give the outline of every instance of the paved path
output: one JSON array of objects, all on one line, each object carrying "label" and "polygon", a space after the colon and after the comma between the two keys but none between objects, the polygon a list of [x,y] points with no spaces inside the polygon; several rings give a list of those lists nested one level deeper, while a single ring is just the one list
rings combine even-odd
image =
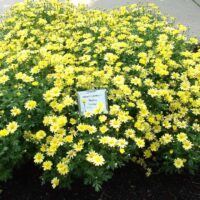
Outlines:
[{"label": "paved path", "polygon": [[[93,8],[106,9],[110,9],[124,5],[141,2],[144,3],[151,2],[155,3],[160,7],[163,14],[173,16],[177,18],[177,22],[185,25],[189,27],[190,27],[190,29],[189,34],[192,35],[197,36],[200,40],[200,0],[71,0],[76,3],[81,2],[85,2],[89,4],[89,7]],[[4,10],[8,7],[14,3],[23,1],[21,0],[0,0],[0,12]]]}]

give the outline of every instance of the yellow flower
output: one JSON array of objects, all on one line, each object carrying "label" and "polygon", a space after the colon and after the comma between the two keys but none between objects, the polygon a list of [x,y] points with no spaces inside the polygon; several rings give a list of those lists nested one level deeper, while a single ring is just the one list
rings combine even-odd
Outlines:
[{"label": "yellow flower", "polygon": [[56,122],[60,127],[64,127],[66,124],[68,120],[66,119],[68,118],[63,115],[59,116],[56,121]]},{"label": "yellow flower", "polygon": [[96,107],[93,111],[94,114],[101,114],[103,111],[105,106],[103,102],[99,102]]},{"label": "yellow flower", "polygon": [[71,159],[75,157],[77,154],[77,152],[73,150],[71,150],[67,152],[67,158]]},{"label": "yellow flower", "polygon": [[86,153],[86,160],[91,163],[95,165],[96,166],[100,166],[104,165],[105,161],[102,155],[99,154],[94,151],[90,151],[87,155]]},{"label": "yellow flower", "polygon": [[99,121],[102,123],[106,121],[107,117],[105,115],[101,115],[100,117],[99,115]]},{"label": "yellow flower", "polygon": [[88,126],[87,129],[89,133],[90,134],[94,134],[97,130],[98,129],[94,126]]},{"label": "yellow flower", "polygon": [[70,124],[74,125],[75,123],[76,125],[76,120],[73,118],[70,119]]},{"label": "yellow flower", "polygon": [[37,104],[37,102],[32,100],[30,100],[25,103],[25,108],[28,110],[32,110],[36,108]]},{"label": "yellow flower", "polygon": [[122,123],[118,120],[116,119],[114,119],[110,121],[110,126],[116,129],[120,128],[121,124]]},{"label": "yellow flower", "polygon": [[178,169],[182,168],[183,166],[184,168],[184,162],[186,162],[186,160],[185,159],[177,158],[174,160],[174,166]]},{"label": "yellow flower", "polygon": [[117,115],[120,110],[120,106],[115,104],[115,105],[110,106],[110,114],[113,115]]},{"label": "yellow flower", "polygon": [[37,134],[35,136],[37,140],[41,140],[46,137],[46,135],[45,131],[41,130],[35,133]]},{"label": "yellow flower", "polygon": [[184,142],[183,140],[183,145],[182,145],[185,150],[190,150],[191,149],[193,145],[190,141],[186,140]]},{"label": "yellow flower", "polygon": [[170,134],[165,134],[160,138],[160,142],[165,145],[171,142],[173,138]]},{"label": "yellow flower", "polygon": [[0,137],[4,137],[9,135],[9,131],[7,129],[3,129],[1,130],[0,131]]},{"label": "yellow flower", "polygon": [[4,84],[9,80],[9,76],[5,75],[3,75],[2,77],[1,75],[0,84]]},{"label": "yellow flower", "polygon": [[109,137],[108,135],[108,139],[107,143],[109,147],[116,147],[117,145],[117,139],[114,137]]},{"label": "yellow flower", "polygon": [[140,78],[134,77],[136,78],[132,78],[131,81],[132,84],[135,85],[141,86],[142,81],[141,80]]},{"label": "yellow flower", "polygon": [[107,136],[103,137],[102,136],[99,140],[100,144],[108,144],[111,137]]},{"label": "yellow flower", "polygon": [[80,152],[83,148],[84,147],[82,143],[77,143],[79,144],[74,144],[73,147],[76,152]]},{"label": "yellow flower", "polygon": [[87,129],[87,125],[86,124],[82,124],[82,123],[77,126],[78,131],[83,132],[85,132]]},{"label": "yellow flower", "polygon": [[151,141],[155,138],[155,135],[153,133],[149,132],[148,131],[145,135],[145,139]]},{"label": "yellow flower", "polygon": [[134,138],[135,141],[137,146],[140,148],[141,148],[145,147],[145,143],[144,139],[140,138]]},{"label": "yellow flower", "polygon": [[151,150],[148,150],[148,149],[144,151],[144,156],[146,159],[151,157],[152,155]]},{"label": "yellow flower", "polygon": [[177,135],[177,140],[180,142],[185,142],[183,141],[187,140],[188,137],[187,136],[185,133],[182,132]]},{"label": "yellow flower", "polygon": [[145,174],[147,177],[151,176],[152,172],[152,169],[151,168],[147,168],[147,170]]},{"label": "yellow flower", "polygon": [[84,113],[84,115],[87,119],[88,118],[92,117],[93,113],[88,111]]},{"label": "yellow flower", "polygon": [[99,128],[99,129],[102,134],[106,133],[108,130],[107,126],[105,125],[104,125]]},{"label": "yellow flower", "polygon": [[147,47],[152,47],[153,42],[151,41],[147,41],[146,44]]},{"label": "yellow flower", "polygon": [[34,157],[34,162],[37,164],[42,163],[44,159],[44,155],[41,153],[37,153]]},{"label": "yellow flower", "polygon": [[38,23],[39,25],[43,25],[47,24],[47,21],[45,19],[39,18]]},{"label": "yellow flower", "polygon": [[125,152],[126,151],[122,148],[119,149],[121,150],[119,150],[121,154],[124,154]]},{"label": "yellow flower", "polygon": [[16,116],[20,114],[21,114],[21,110],[19,108],[15,107],[14,106],[11,110],[11,114],[12,116]]},{"label": "yellow flower", "polygon": [[190,39],[190,43],[193,44],[197,45],[198,43],[198,39],[194,37],[191,37]]},{"label": "yellow flower", "polygon": [[53,188],[55,189],[59,184],[60,180],[56,177],[52,179],[51,182]]},{"label": "yellow flower", "polygon": [[53,163],[50,161],[46,161],[42,163],[44,164],[42,166],[44,171],[51,170],[52,168]]},{"label": "yellow flower", "polygon": [[65,137],[64,140],[64,141],[68,143],[72,143],[73,141],[73,135],[69,135]]},{"label": "yellow flower", "polygon": [[169,152],[171,154],[173,154],[174,152],[171,148]]},{"label": "yellow flower", "polygon": [[129,138],[134,139],[135,137],[135,131],[132,129],[127,129],[125,132],[126,139],[127,138]]},{"label": "yellow flower", "polygon": [[124,76],[118,75],[113,78],[113,83],[116,85],[123,85],[125,81]]},{"label": "yellow flower", "polygon": [[125,148],[128,144],[128,142],[124,139],[118,139],[117,144],[117,146],[121,148]]},{"label": "yellow flower", "polygon": [[158,151],[159,147],[160,147],[160,143],[157,141],[152,143],[151,143],[150,147],[151,151],[155,152]]},{"label": "yellow flower", "polygon": [[61,162],[57,164],[57,170],[61,175],[65,175],[69,173],[69,168],[67,164],[62,162]]},{"label": "yellow flower", "polygon": [[113,54],[114,53],[106,53],[105,57],[104,55],[104,60],[106,60],[108,64],[113,64],[117,61],[119,57],[118,56]]},{"label": "yellow flower", "polygon": [[18,122],[12,121],[14,122],[10,122],[7,126],[7,129],[9,133],[14,133],[17,129],[19,127],[17,123]]},{"label": "yellow flower", "polygon": [[66,106],[70,106],[74,104],[74,100],[69,96],[66,96],[63,101],[63,104]]},{"label": "yellow flower", "polygon": [[33,82],[32,83],[33,86],[38,86],[39,84],[39,82],[35,81]]},{"label": "yellow flower", "polygon": [[95,155],[93,158],[93,164],[96,166],[100,166],[104,165],[105,161],[103,157],[104,156],[99,155]]}]

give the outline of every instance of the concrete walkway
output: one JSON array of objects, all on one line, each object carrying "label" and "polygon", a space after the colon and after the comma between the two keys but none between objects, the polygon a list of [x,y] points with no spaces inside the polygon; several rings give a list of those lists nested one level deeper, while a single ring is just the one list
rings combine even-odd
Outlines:
[{"label": "concrete walkway", "polygon": [[[181,23],[189,27],[190,29],[189,34],[193,36],[197,36],[200,40],[200,0],[70,0],[72,1],[76,4],[80,2],[84,2],[88,4],[90,8],[106,9],[110,9],[124,5],[141,2],[144,3],[148,3],[148,2],[157,4],[160,8],[163,14],[166,15],[172,16],[177,18],[177,23]],[[0,0],[0,13],[14,3],[24,1],[22,0]]]},{"label": "concrete walkway", "polygon": [[200,0],[194,0],[197,2],[195,2],[191,0],[143,0],[139,1],[135,0],[100,0],[95,2],[90,6],[98,8],[105,8],[109,9],[114,7],[128,4],[141,2],[145,3],[152,2],[159,6],[163,14],[176,17],[177,21],[177,23],[181,23],[189,27],[190,29],[189,34],[192,35],[197,36],[200,40]]}]

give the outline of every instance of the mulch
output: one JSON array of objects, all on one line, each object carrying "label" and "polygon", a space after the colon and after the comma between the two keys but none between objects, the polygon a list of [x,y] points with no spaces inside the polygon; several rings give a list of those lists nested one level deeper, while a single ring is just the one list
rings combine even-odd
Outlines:
[{"label": "mulch", "polygon": [[41,186],[41,183],[38,177],[40,172],[32,163],[28,163],[19,170],[15,170],[13,178],[5,184],[0,187],[2,191],[0,195],[0,200],[196,200],[200,199],[200,175],[193,176],[186,173],[182,174],[169,175],[161,174],[153,175],[149,178],[145,177],[144,172],[140,167],[132,163],[115,171],[113,178],[104,184],[101,191],[97,193],[91,186],[84,185],[81,180],[76,180],[72,185],[71,189],[57,189],[53,190],[50,185],[45,185]]}]

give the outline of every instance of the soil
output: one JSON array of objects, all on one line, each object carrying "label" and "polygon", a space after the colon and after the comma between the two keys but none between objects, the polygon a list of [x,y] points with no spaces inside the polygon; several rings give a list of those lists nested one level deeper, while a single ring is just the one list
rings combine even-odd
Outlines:
[{"label": "soil", "polygon": [[164,175],[166,174],[153,175],[148,178],[145,177],[144,172],[141,168],[132,163],[127,166],[115,171],[115,173],[112,179],[103,185],[101,192],[95,192],[93,188],[89,186],[85,186],[80,180],[76,180],[72,185],[72,189],[56,189],[54,190],[48,185],[41,186],[41,183],[38,177],[41,172],[30,163],[28,163],[19,170],[15,171],[13,178],[1,187],[0,199],[3,200],[200,200],[200,176],[192,176],[187,174],[175,175]]}]

